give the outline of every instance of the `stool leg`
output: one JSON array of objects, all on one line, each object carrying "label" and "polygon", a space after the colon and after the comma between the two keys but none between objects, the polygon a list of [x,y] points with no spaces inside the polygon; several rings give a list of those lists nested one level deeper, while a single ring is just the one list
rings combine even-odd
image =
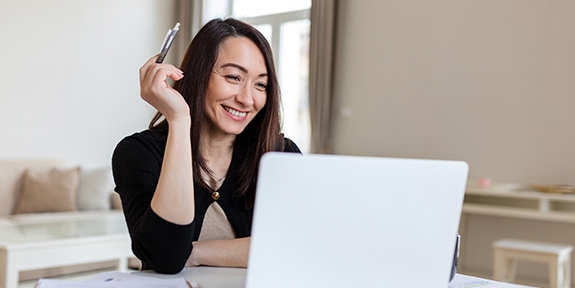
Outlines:
[{"label": "stool leg", "polygon": [[568,254],[564,262],[564,275],[565,287],[567,288],[571,287],[571,276],[570,278],[571,272],[571,259],[570,254]]},{"label": "stool leg", "polygon": [[558,257],[557,260],[549,263],[549,276],[550,288],[563,288],[562,278],[563,270],[562,272],[563,268],[562,263],[560,263],[560,259]]},{"label": "stool leg", "polygon": [[571,273],[571,267],[570,263],[571,259],[569,254],[565,255],[561,255],[559,258],[558,267],[559,265],[558,278],[562,281],[558,282],[558,287],[563,288],[570,288],[571,283],[570,271]]},{"label": "stool leg", "polygon": [[504,262],[503,255],[501,255],[500,251],[496,249],[494,254],[493,271],[493,279],[497,281],[503,281],[504,279],[504,272],[505,266]]},{"label": "stool leg", "polygon": [[517,260],[512,259],[508,258],[506,261],[505,266],[506,264],[506,268],[505,270],[507,274],[505,276],[505,282],[514,283],[516,274]]},{"label": "stool leg", "polygon": [[498,281],[509,282],[513,283],[515,279],[516,267],[516,261],[508,256],[507,254],[501,251],[496,250],[494,254],[493,276],[494,280]]}]

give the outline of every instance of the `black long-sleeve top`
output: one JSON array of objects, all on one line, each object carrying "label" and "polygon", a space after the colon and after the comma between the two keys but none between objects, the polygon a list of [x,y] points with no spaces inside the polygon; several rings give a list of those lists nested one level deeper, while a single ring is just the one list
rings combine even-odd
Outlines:
[{"label": "black long-sleeve top", "polygon": [[[151,209],[150,204],[159,179],[166,143],[166,136],[147,130],[126,137],[119,142],[114,151],[112,158],[112,167],[114,179],[116,185],[115,190],[121,197],[124,214],[132,242],[132,249],[135,255],[141,260],[143,265],[142,269],[151,269],[158,273],[174,274],[182,270],[192,250],[192,241],[197,241],[200,234],[205,215],[208,208],[214,201],[211,196],[211,192],[194,182],[195,216],[193,223],[185,225],[180,225],[169,222],[160,217]],[[219,189],[220,197],[217,201],[224,212],[237,238],[250,237],[252,223],[253,211],[247,204],[247,199],[239,195],[235,190],[237,179],[232,172],[238,169],[239,161],[234,150],[227,176]],[[290,140],[285,137],[285,147],[284,152],[294,152],[301,153],[298,147]]]}]

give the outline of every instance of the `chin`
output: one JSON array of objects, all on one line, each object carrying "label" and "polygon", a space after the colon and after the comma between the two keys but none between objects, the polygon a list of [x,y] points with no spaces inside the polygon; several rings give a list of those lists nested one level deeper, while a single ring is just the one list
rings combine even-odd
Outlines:
[{"label": "chin", "polygon": [[236,136],[242,133],[245,129],[245,127],[242,127],[238,128],[233,128],[223,129],[223,131],[227,134],[234,135]]},{"label": "chin", "polygon": [[250,119],[250,121],[238,122],[230,123],[226,123],[227,125],[221,127],[221,130],[228,134],[236,135],[236,136],[242,133],[246,128],[251,121]]}]

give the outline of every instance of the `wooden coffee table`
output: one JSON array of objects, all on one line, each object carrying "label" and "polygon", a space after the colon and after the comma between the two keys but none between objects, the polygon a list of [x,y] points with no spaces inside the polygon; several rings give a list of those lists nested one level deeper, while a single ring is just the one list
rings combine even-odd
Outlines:
[{"label": "wooden coffee table", "polygon": [[61,217],[55,220],[29,221],[6,221],[0,223],[0,288],[17,288],[19,280],[19,272],[23,271],[114,260],[118,260],[118,270],[126,270],[128,258],[134,257],[131,251],[130,239],[122,212],[116,213],[106,213],[83,217]]}]

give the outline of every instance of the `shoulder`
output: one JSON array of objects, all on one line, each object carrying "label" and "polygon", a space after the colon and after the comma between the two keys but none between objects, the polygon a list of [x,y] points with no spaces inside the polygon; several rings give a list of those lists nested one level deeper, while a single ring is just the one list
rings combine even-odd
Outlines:
[{"label": "shoulder", "polygon": [[129,141],[142,142],[157,143],[166,142],[166,134],[161,132],[154,131],[147,129],[149,130],[145,130],[138,132],[137,132],[125,137],[122,141],[126,141],[131,142]]},{"label": "shoulder", "polygon": [[298,146],[290,139],[286,137],[284,137],[284,148],[283,152],[302,153]]},{"label": "shoulder", "polygon": [[125,189],[134,183],[153,183],[160,172],[165,148],[165,142],[160,135],[152,131],[146,130],[125,137],[118,143],[113,152],[111,161],[112,171],[117,187],[118,191]]},{"label": "shoulder", "polygon": [[118,143],[116,149],[121,148],[128,148],[132,149],[140,147],[141,148],[147,147],[148,148],[160,147],[164,147],[166,142],[166,137],[162,134],[154,131],[148,130],[143,130],[145,131],[137,132],[125,137]]},{"label": "shoulder", "polygon": [[138,132],[125,137],[118,143],[114,150],[113,159],[131,159],[135,161],[141,157],[152,157],[161,159],[163,157],[166,141],[165,135],[160,133],[148,130],[143,130],[145,131]]}]

